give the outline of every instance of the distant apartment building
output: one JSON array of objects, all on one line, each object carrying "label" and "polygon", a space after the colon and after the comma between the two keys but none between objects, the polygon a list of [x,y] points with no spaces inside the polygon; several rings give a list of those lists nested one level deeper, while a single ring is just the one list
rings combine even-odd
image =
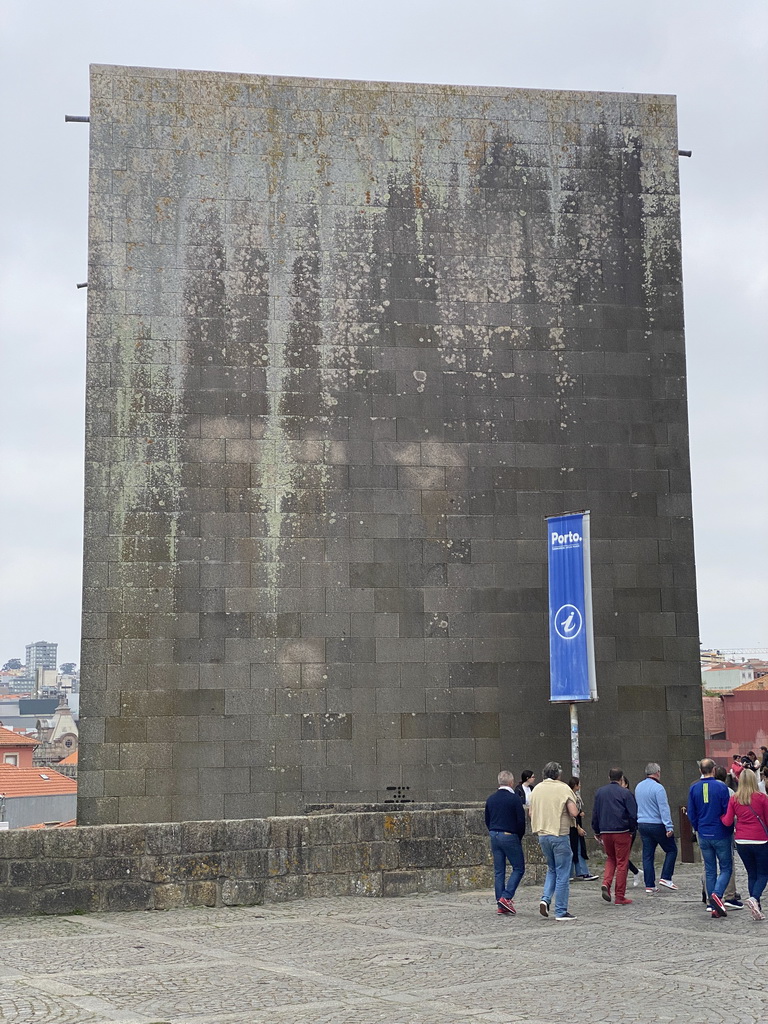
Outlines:
[{"label": "distant apartment building", "polygon": [[30,680],[26,676],[9,679],[5,678],[3,691],[11,695],[29,695],[33,692],[35,687],[34,680]]},{"label": "distant apartment building", "polygon": [[34,679],[37,669],[57,671],[57,660],[58,644],[42,641],[26,645],[26,674]]},{"label": "distant apartment building", "polygon": [[718,650],[713,649],[703,650],[700,651],[700,659],[702,670],[721,664],[726,660],[723,654]]},{"label": "distant apartment building", "polygon": [[726,662],[723,664],[702,670],[702,685],[705,690],[718,692],[731,691],[738,687],[750,682],[755,678],[754,668],[743,663],[737,664]]},{"label": "distant apartment building", "polygon": [[750,658],[745,661],[745,667],[750,667],[753,671],[755,680],[768,675],[768,661],[760,658]]}]

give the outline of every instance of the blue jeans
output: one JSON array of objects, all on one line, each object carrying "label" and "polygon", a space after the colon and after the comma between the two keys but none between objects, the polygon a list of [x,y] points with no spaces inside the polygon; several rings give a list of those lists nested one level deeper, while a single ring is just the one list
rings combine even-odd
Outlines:
[{"label": "blue jeans", "polygon": [[704,837],[699,834],[698,841],[705,869],[706,887],[708,898],[714,891],[722,898],[726,890],[733,867],[733,861],[731,837],[716,839]]},{"label": "blue jeans", "polygon": [[572,856],[569,835],[561,836],[539,835],[539,843],[546,860],[548,868],[541,899],[551,905],[553,894],[555,898],[555,916],[559,917],[566,913],[568,909],[570,874]]},{"label": "blue jeans", "polygon": [[642,855],[644,878],[646,888],[653,888],[656,884],[656,879],[654,863],[654,856],[657,846],[660,846],[665,856],[660,878],[671,881],[677,856],[677,846],[675,838],[666,835],[666,829],[663,824],[639,823],[638,828],[642,841]]},{"label": "blue jeans", "polygon": [[[494,864],[495,895],[497,900],[501,897],[512,899],[525,871],[524,855],[520,838],[515,834],[510,834],[493,830],[490,834],[490,841]],[[512,869],[507,880],[505,880],[507,860]]]}]

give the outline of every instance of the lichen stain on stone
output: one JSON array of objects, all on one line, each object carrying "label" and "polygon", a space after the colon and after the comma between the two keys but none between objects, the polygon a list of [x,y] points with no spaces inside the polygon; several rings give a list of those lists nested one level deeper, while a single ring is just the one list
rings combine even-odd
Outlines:
[{"label": "lichen stain on stone", "polygon": [[386,834],[394,838],[408,838],[411,834],[411,815],[405,812],[397,815],[386,815],[384,821],[384,830]]}]

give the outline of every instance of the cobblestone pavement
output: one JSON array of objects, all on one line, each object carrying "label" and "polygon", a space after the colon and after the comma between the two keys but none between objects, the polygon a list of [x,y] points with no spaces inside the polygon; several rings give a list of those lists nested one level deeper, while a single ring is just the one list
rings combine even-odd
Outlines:
[{"label": "cobblestone pavement", "polygon": [[0,1020],[12,1024],[350,1024],[457,1024],[464,1022],[562,1024],[688,1022],[695,1024],[752,1024],[768,1015],[768,922],[755,923],[746,909],[730,912],[726,920],[712,920],[703,912],[698,868],[682,864],[675,875],[681,890],[648,897],[642,888],[627,890],[635,904],[622,908],[601,901],[599,882],[572,884],[571,910],[579,919],[571,924],[542,919],[538,911],[539,887],[525,886],[519,894],[517,917],[496,915],[491,893],[436,894],[395,899],[331,898],[249,908],[210,909],[0,920]]}]

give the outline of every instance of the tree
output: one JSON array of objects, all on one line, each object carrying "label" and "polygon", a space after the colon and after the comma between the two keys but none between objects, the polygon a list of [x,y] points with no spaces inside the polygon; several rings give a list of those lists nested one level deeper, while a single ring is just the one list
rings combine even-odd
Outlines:
[{"label": "tree", "polygon": [[17,657],[6,662],[3,667],[3,671],[13,670],[17,670],[23,668],[22,662]]},{"label": "tree", "polygon": [[68,662],[60,665],[60,672],[65,675],[70,675],[74,673],[76,665],[76,663],[72,662]]}]

